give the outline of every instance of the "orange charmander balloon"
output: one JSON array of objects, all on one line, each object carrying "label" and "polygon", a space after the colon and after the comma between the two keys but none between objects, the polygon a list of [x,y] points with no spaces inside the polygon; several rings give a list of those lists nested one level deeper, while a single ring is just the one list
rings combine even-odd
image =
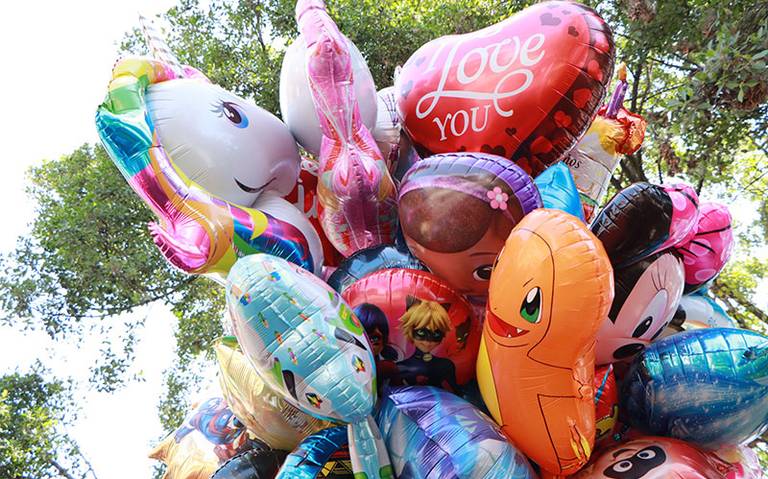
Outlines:
[{"label": "orange charmander balloon", "polygon": [[594,382],[595,338],[601,323],[607,316],[613,297],[613,280],[611,264],[601,242],[575,217],[557,210],[539,209],[530,213],[513,229],[500,254],[491,276],[487,312],[477,366],[477,376],[483,398],[491,413],[506,435],[530,458],[551,474],[567,475],[574,473],[588,462],[595,436]]}]

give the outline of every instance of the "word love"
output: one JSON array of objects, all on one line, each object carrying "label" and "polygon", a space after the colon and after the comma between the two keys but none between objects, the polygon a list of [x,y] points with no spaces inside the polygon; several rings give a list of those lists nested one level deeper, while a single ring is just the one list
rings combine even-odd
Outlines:
[{"label": "word love", "polygon": [[[507,118],[514,114],[514,109],[510,107],[505,108],[502,101],[524,92],[531,86],[534,80],[534,74],[531,68],[544,58],[545,52],[543,48],[545,37],[541,32],[530,36],[523,41],[517,36],[468,50],[458,59],[458,54],[464,42],[443,42],[437,49],[431,59],[425,73],[435,70],[435,66],[448,43],[453,43],[444,61],[440,78],[436,89],[423,95],[416,105],[415,113],[418,119],[423,119],[433,112],[443,98],[451,98],[475,101],[488,101],[489,104],[482,106],[475,106],[467,110],[459,109],[432,120],[440,131],[440,141],[447,140],[447,129],[455,137],[461,136],[471,129],[476,132],[482,132],[486,127],[491,106],[499,116]],[[489,75],[496,80],[494,84],[486,86],[483,82]],[[484,85],[487,90],[478,90],[471,87],[472,83]]]}]

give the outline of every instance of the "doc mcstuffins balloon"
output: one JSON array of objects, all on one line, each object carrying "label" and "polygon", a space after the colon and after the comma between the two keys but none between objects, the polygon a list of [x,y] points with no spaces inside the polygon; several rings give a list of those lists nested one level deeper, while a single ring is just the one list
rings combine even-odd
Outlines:
[{"label": "doc mcstuffins balloon", "polygon": [[698,216],[698,197],[693,188],[686,184],[658,185],[642,182],[633,184],[617,193],[600,212],[591,225],[591,230],[602,242],[614,267],[621,268],[666,249],[687,243],[695,233]]},{"label": "doc mcstuffins balloon", "polygon": [[654,343],[638,356],[624,379],[622,390],[621,414],[631,425],[649,434],[668,436],[684,440],[707,448],[746,443],[763,433],[768,427],[768,338],[756,332],[738,329],[711,328],[683,332]]},{"label": "doc mcstuffins balloon", "polygon": [[726,206],[718,203],[708,202],[700,204],[700,212],[695,235],[689,242],[679,245],[676,249],[682,254],[685,267],[685,292],[689,293],[699,288],[716,277],[724,267],[730,257],[734,244],[731,214]]},{"label": "doc mcstuffins balloon", "polygon": [[575,144],[590,124],[606,93],[606,86],[611,79],[614,60],[614,46],[611,32],[604,20],[588,7],[577,3],[553,1],[533,5],[503,21],[476,32],[441,37],[424,45],[410,57],[395,80],[399,111],[405,128],[421,155],[465,151],[492,153],[513,160],[534,177],[564,156]]},{"label": "doc mcstuffins balloon", "polygon": [[322,127],[323,137],[319,154],[319,172],[318,193],[321,206],[320,215],[321,224],[329,239],[338,251],[346,257],[366,247],[393,243],[397,228],[396,188],[386,164],[369,130],[361,121],[359,105],[354,89],[354,78],[348,44],[327,12],[323,0],[299,0],[296,5],[296,20],[307,45],[306,70],[316,114]]},{"label": "doc mcstuffins balloon", "polygon": [[397,388],[388,391],[378,411],[377,420],[390,453],[395,473],[399,478],[426,479],[430,478],[451,479],[538,479],[528,461],[502,433],[493,421],[470,403],[448,392],[432,387],[417,386]]},{"label": "doc mcstuffins balloon", "polygon": [[644,436],[602,451],[587,467],[572,477],[576,479],[760,479],[756,476],[738,465],[727,462],[716,454],[702,450],[690,444],[679,440],[663,437]]},{"label": "doc mcstuffins balloon", "polygon": [[[119,61],[113,70],[107,98],[97,110],[96,123],[99,135],[108,153],[131,187],[159,219],[159,223],[150,223],[150,230],[156,245],[171,264],[188,273],[210,275],[220,281],[238,257],[259,252],[265,252],[283,257],[313,271],[322,266],[322,251],[319,238],[306,218],[288,203],[277,196],[280,191],[289,192],[295,183],[298,172],[298,158],[292,167],[290,181],[284,182],[286,176],[274,176],[259,185],[247,176],[228,177],[231,173],[223,162],[221,174],[229,179],[234,187],[245,186],[248,192],[244,197],[239,194],[233,197],[256,205],[252,208],[228,202],[194,182],[195,169],[184,171],[175,164],[174,158],[193,148],[200,148],[213,158],[223,158],[233,162],[246,148],[249,162],[255,151],[272,152],[270,148],[250,144],[281,140],[280,129],[269,125],[280,121],[254,106],[245,109],[244,102],[207,81],[203,75],[190,67],[179,69],[172,63],[144,58],[128,58]],[[180,117],[151,120],[152,107],[148,99],[153,87],[168,83],[156,95],[169,95],[163,102],[156,98],[166,114]],[[279,161],[270,166],[271,159],[265,155],[259,164],[251,164],[247,169],[270,174],[286,170],[285,162]],[[191,153],[183,156],[193,164],[204,161]],[[165,125],[174,132],[165,136],[157,125]],[[189,135],[190,144],[179,143],[181,134]],[[175,142],[173,149],[165,147],[166,136]],[[194,126],[178,126],[190,120],[186,117],[195,118]],[[220,138],[217,144],[212,138]]]},{"label": "doc mcstuffins balloon", "polygon": [[513,227],[529,212],[542,206],[541,199],[532,179],[520,168],[502,157],[480,153],[451,153],[434,156],[417,162],[406,174],[400,187],[398,204],[401,226],[408,248],[418,258],[436,275],[444,279],[460,294],[482,297],[486,296],[493,263]]},{"label": "doc mcstuffins balloon", "polygon": [[486,316],[477,364],[478,381],[485,404],[502,430],[523,453],[549,473],[563,475],[573,474],[587,463],[595,440],[594,369],[594,343],[600,326],[607,316],[613,297],[612,268],[602,245],[579,219],[560,210],[539,209],[526,216],[513,230],[500,254],[491,278]]},{"label": "doc mcstuffins balloon", "polygon": [[371,416],[376,396],[375,361],[361,324],[341,297],[318,278],[293,264],[271,255],[261,254],[242,258],[234,265],[227,278],[226,297],[234,331],[240,345],[259,376],[289,403],[304,412],[320,419],[348,423],[353,467],[367,479],[391,479],[391,467],[377,428]]},{"label": "doc mcstuffins balloon", "polygon": [[584,217],[583,209],[579,194],[570,171],[564,163],[560,162],[547,168],[545,171],[535,178],[534,182],[540,194],[544,208],[555,209],[561,210],[574,216],[583,221]]},{"label": "doc mcstuffins balloon", "polygon": [[391,385],[428,385],[443,388],[460,395],[463,386],[475,377],[475,367],[482,328],[481,321],[475,317],[469,304],[443,280],[428,272],[408,269],[387,269],[372,273],[357,281],[343,291],[342,296],[353,309],[364,326],[377,361],[377,369],[384,380]]},{"label": "doc mcstuffins balloon", "polygon": [[681,257],[671,249],[654,255],[624,268],[614,268],[615,295],[607,320],[603,322],[597,335],[596,361],[598,365],[605,365],[616,362],[630,360],[659,336],[675,314],[683,292],[684,280],[684,271]]}]

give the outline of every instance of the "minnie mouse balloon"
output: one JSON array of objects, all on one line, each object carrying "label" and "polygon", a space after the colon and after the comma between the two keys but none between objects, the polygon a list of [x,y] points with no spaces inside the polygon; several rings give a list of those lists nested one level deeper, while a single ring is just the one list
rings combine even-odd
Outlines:
[{"label": "minnie mouse balloon", "polygon": [[696,192],[688,184],[658,185],[642,182],[633,184],[617,193],[597,216],[591,226],[591,230],[602,242],[614,267],[622,268],[660,251],[689,242],[696,231],[699,204]]},{"label": "minnie mouse balloon", "polygon": [[723,268],[730,257],[734,244],[731,214],[726,206],[718,203],[701,203],[699,216],[695,235],[689,242],[679,245],[677,249],[683,256],[686,275],[685,279],[686,285],[685,289],[686,293],[696,290],[717,276]]},{"label": "minnie mouse balloon", "polygon": [[293,406],[320,419],[349,423],[349,434],[355,472],[365,473],[368,479],[388,479],[388,459],[371,416],[376,396],[374,357],[366,339],[362,325],[339,295],[318,278],[291,263],[273,256],[262,254],[244,257],[235,264],[227,278],[226,298],[235,334],[240,345],[261,379]]},{"label": "minnie mouse balloon", "polygon": [[562,157],[574,146],[591,122],[604,97],[613,69],[614,46],[611,31],[603,19],[585,5],[569,2],[552,1],[534,5],[499,23],[476,32],[442,37],[425,44],[411,56],[396,79],[399,111],[406,130],[421,153],[442,153],[468,150],[491,153],[512,159],[534,176]]},{"label": "minnie mouse balloon", "polygon": [[676,313],[683,291],[684,273],[682,261],[679,255],[671,250],[657,254],[626,267],[614,269],[615,296],[607,320],[603,322],[597,336],[596,359],[597,365],[606,365],[614,362],[630,360],[660,335]]},{"label": "minnie mouse balloon", "polygon": [[708,448],[716,448],[724,445],[745,443],[765,432],[768,427],[768,338],[756,332],[737,329],[711,328],[683,332],[659,341],[647,348],[634,362],[624,381],[622,391],[622,412],[630,424],[651,434],[675,437]]}]

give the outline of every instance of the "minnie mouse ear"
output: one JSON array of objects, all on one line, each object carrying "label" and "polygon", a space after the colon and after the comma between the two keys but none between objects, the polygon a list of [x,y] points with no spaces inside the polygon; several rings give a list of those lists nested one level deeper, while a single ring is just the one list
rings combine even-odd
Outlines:
[{"label": "minnie mouse ear", "polygon": [[653,254],[668,238],[672,221],[673,205],[669,195],[661,186],[643,182],[630,185],[615,195],[597,216],[591,226],[591,230],[603,244],[614,267],[625,267]]},{"label": "minnie mouse ear", "polygon": [[654,185],[643,181],[631,185],[615,195],[595,219],[591,227],[592,231],[602,242],[614,267],[623,268],[656,253],[679,245],[688,241],[695,232],[695,228],[698,218],[698,198],[692,187],[683,183],[668,185]]}]

